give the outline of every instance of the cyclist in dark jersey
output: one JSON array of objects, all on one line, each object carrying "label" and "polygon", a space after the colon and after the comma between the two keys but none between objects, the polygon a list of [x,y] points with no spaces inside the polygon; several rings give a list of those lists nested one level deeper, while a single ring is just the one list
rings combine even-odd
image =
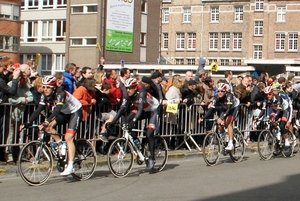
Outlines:
[{"label": "cyclist in dark jersey", "polygon": [[130,78],[125,81],[126,94],[123,94],[123,98],[121,107],[117,114],[112,122],[108,125],[109,127],[116,123],[122,115],[123,115],[127,112],[129,107],[133,107],[130,110],[130,114],[127,116],[126,123],[128,123],[128,128],[131,130],[135,125],[137,120],[146,119],[150,119],[147,127],[146,136],[149,142],[150,153],[150,157],[147,166],[148,169],[152,169],[155,163],[154,146],[154,132],[156,129],[156,125],[158,114],[158,108],[160,104],[155,98],[145,91],[144,87],[134,78]]},{"label": "cyclist in dark jersey", "polygon": [[[73,171],[73,164],[75,153],[75,146],[73,140],[77,131],[82,116],[81,107],[82,107],[81,103],[68,92],[64,91],[62,87],[57,87],[57,79],[53,76],[45,76],[42,81],[44,90],[44,92],[41,97],[41,99],[37,108],[32,114],[29,119],[29,122],[24,124],[23,127],[28,128],[39,116],[42,110],[46,107],[48,107],[48,111],[53,111],[50,115],[39,127],[40,130],[44,128],[46,132],[52,133],[56,133],[54,126],[63,124],[68,123],[68,127],[66,133],[64,137],[67,143],[68,149],[68,165],[66,169],[60,175],[70,175]],[[50,135],[60,145],[62,145],[61,138],[57,135]]]},{"label": "cyclist in dark jersey", "polygon": [[[216,86],[218,93],[214,98],[214,99],[210,107],[204,117],[199,119],[199,123],[200,122],[209,117],[213,112],[217,112],[219,117],[218,119],[218,123],[221,124],[225,124],[225,125],[228,130],[229,139],[228,146],[224,149],[228,150],[232,150],[234,148],[233,143],[233,122],[236,118],[238,114],[240,101],[231,93],[230,92],[230,88],[228,84],[222,83],[218,83]],[[219,127],[221,133],[225,133],[223,127]]]}]

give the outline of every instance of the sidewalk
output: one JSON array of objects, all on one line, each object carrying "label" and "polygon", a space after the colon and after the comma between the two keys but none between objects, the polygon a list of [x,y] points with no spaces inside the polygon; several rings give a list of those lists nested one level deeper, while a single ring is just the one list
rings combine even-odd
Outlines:
[{"label": "sidewalk", "polygon": [[[198,156],[202,155],[202,151],[196,150],[197,149],[192,149],[191,151],[184,149],[181,149],[177,150],[173,150],[168,152],[168,159],[171,160],[182,159],[186,159],[192,157]],[[4,177],[14,177],[18,176],[18,170],[17,165],[7,164],[6,166],[6,164],[2,162],[0,165],[0,179]],[[100,166],[107,165],[107,159],[106,155],[97,155],[97,166]],[[251,143],[253,144],[249,144],[246,148],[246,153],[249,152],[256,152],[257,150],[257,143]]]}]

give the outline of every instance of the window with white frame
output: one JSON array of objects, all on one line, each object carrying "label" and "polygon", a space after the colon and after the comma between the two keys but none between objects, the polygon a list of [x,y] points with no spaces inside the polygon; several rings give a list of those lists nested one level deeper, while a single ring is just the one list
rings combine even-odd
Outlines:
[{"label": "window with white frame", "polygon": [[183,65],[184,63],[184,59],[182,58],[175,58],[175,61],[176,65]]},{"label": "window with white frame", "polygon": [[54,57],[55,62],[55,66],[56,70],[63,71],[65,70],[65,64],[66,66],[65,61],[65,55],[63,54],[55,54]]},{"label": "window with white frame", "polygon": [[183,22],[191,22],[191,8],[183,8]]},{"label": "window with white frame", "polygon": [[233,33],[233,50],[241,50],[242,46],[242,33]]},{"label": "window with white frame", "polygon": [[0,36],[0,50],[5,51],[13,52],[17,52],[19,49],[19,37],[15,36],[1,35]]},{"label": "window with white frame", "polygon": [[145,46],[146,46],[146,33],[141,33],[140,36],[140,45]]},{"label": "window with white frame", "polygon": [[4,4],[0,4],[0,19],[15,20],[19,20],[20,18],[20,6],[16,5]]},{"label": "window with white frame", "polygon": [[232,62],[233,62],[233,66],[240,66],[241,64],[241,59],[233,59]]},{"label": "window with white frame", "polygon": [[212,65],[210,64],[214,62],[217,63],[217,59],[208,59],[209,65]]},{"label": "window with white frame", "polygon": [[212,50],[216,50],[218,47],[218,33],[209,33],[209,49]]},{"label": "window with white frame", "polygon": [[219,20],[219,8],[217,7],[212,7],[211,10],[211,22],[218,22]]},{"label": "window with white frame", "polygon": [[187,58],[187,64],[190,65],[195,65],[195,58]]},{"label": "window with white frame", "polygon": [[96,37],[93,37],[89,38],[71,38],[71,46],[95,46],[96,44]]},{"label": "window with white frame", "polygon": [[168,49],[168,33],[163,33],[163,47],[161,48],[165,49]]},{"label": "window with white frame", "polygon": [[27,24],[27,42],[35,42],[37,40],[38,36],[38,22],[36,21],[28,21]]},{"label": "window with white frame", "polygon": [[[28,9],[38,9],[39,1],[40,0],[29,0],[27,1],[28,5]],[[26,1],[25,2],[26,4]]]},{"label": "window with white frame", "polygon": [[221,49],[223,50],[227,50],[229,49],[230,37],[230,33],[221,33]]},{"label": "window with white frame", "polygon": [[40,58],[40,74],[43,75],[49,75],[51,74],[52,66],[52,54],[42,54]]},{"label": "window with white frame", "polygon": [[275,50],[278,51],[283,51],[285,48],[284,44],[285,42],[285,34],[283,33],[276,33],[275,36]]},{"label": "window with white frame", "polygon": [[262,59],[262,45],[254,45],[254,49],[253,56],[254,59]]},{"label": "window with white frame", "polygon": [[285,22],[286,12],[286,7],[284,6],[278,6],[277,9],[277,22]]},{"label": "window with white frame", "polygon": [[169,21],[169,8],[165,8],[164,10],[163,8],[163,23],[168,23]]},{"label": "window with white frame", "polygon": [[176,36],[176,50],[182,50],[184,49],[185,39],[185,34],[183,33],[177,33]]},{"label": "window with white frame", "polygon": [[288,50],[291,51],[297,51],[298,49],[298,33],[289,33],[288,44]]},{"label": "window with white frame", "polygon": [[262,36],[263,34],[263,21],[255,21],[254,24],[254,35],[257,36]]},{"label": "window with white frame", "polygon": [[141,11],[142,13],[146,13],[147,11],[147,1],[142,1],[141,7]]},{"label": "window with white frame", "polygon": [[43,8],[53,8],[53,0],[43,0],[43,6],[42,4]]},{"label": "window with white frame", "polygon": [[97,13],[97,5],[79,5],[77,6],[72,6],[71,10],[72,12],[72,14],[78,14],[93,13]]},{"label": "window with white frame", "polygon": [[196,49],[196,33],[188,33],[188,47],[186,48],[191,49]]},{"label": "window with white frame", "polygon": [[221,59],[220,62],[220,64],[224,66],[228,66],[229,64],[229,59]]},{"label": "window with white frame", "polygon": [[64,41],[65,39],[66,25],[66,21],[64,20],[60,20],[56,21],[56,41]]},{"label": "window with white frame", "polygon": [[236,6],[235,9],[234,21],[243,21],[243,7],[241,6]]},{"label": "window with white frame", "polygon": [[255,0],[255,11],[263,11],[264,10],[263,6],[264,8],[264,0]]},{"label": "window with white frame", "polygon": [[67,4],[67,0],[57,0],[57,8],[66,8]]},{"label": "window with white frame", "polygon": [[42,21],[42,41],[49,41],[49,40],[51,41],[52,40],[53,26],[53,21]]},{"label": "window with white frame", "polygon": [[11,39],[11,51],[16,52],[20,51],[19,50],[19,39],[20,41],[19,37],[16,36],[12,36]]}]

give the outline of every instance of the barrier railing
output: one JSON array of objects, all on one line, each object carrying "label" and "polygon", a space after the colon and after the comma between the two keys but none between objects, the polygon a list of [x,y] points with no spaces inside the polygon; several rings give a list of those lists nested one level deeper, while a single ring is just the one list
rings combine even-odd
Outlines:
[{"label": "barrier railing", "polygon": [[[185,104],[179,104],[178,111],[176,114],[165,112],[165,107],[157,122],[158,128],[156,133],[159,133],[166,138],[168,143],[177,139],[177,149],[184,145],[191,151],[191,145],[195,148],[200,149],[199,145],[204,135],[210,130],[210,126],[209,122],[198,123],[198,119],[207,111],[206,106],[196,104],[189,106]],[[29,117],[36,108],[36,105],[22,105],[0,104],[0,147],[8,147],[24,145],[28,141],[37,139],[37,130],[29,130],[30,135],[27,135],[25,139],[21,139],[19,133],[19,125],[28,121]],[[96,118],[99,112],[95,106],[91,106],[91,113],[86,121],[80,122],[80,129],[76,137],[77,138],[85,138],[93,141],[97,141],[96,134],[100,134],[100,128],[101,122]],[[248,107],[241,105],[239,117],[234,123],[245,135],[245,139],[250,132],[255,131],[252,129],[253,107],[254,106]],[[138,126],[135,130],[141,133],[142,138],[144,134],[141,131],[145,130],[147,123],[146,119],[138,122]],[[43,111],[36,123],[44,122],[44,117],[48,111]],[[57,128],[58,133],[63,133],[67,125],[59,126]],[[214,114],[211,118],[217,118]],[[259,127],[256,131],[260,131]]]}]

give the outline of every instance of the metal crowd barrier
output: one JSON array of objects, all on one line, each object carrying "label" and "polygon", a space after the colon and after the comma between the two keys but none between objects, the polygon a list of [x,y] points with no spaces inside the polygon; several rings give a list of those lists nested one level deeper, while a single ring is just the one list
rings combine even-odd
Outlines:
[{"label": "metal crowd barrier", "polygon": [[[178,107],[178,112],[175,114],[166,112],[166,108],[163,107],[157,123],[157,129],[156,133],[159,133],[168,140],[167,142],[177,139],[177,145],[175,148],[177,149],[184,145],[191,151],[191,146],[200,150],[199,143],[203,137],[210,129],[209,122],[203,122],[199,125],[198,120],[207,110],[206,106],[196,104],[189,106],[185,104],[180,104]],[[36,140],[38,131],[32,129],[28,131],[29,135],[27,135],[25,139],[21,139],[19,132],[19,125],[28,121],[29,117],[36,108],[36,105],[30,104],[26,105],[22,105],[0,104],[0,147],[20,146],[31,140]],[[91,113],[86,121],[81,122],[80,126],[80,130],[75,138],[85,138],[93,141],[97,141],[96,134],[100,134],[100,127],[101,123],[97,116],[99,112],[94,106],[90,106],[91,110]],[[253,131],[252,126],[253,110],[253,106],[249,107],[242,105],[241,106],[239,117],[234,123],[245,135]],[[138,127],[132,131],[138,131],[143,138],[144,136],[143,130],[144,131],[148,121],[142,120],[138,122]],[[67,125],[59,126],[57,128],[58,133],[63,133]],[[38,124],[44,121],[44,116],[42,114],[35,123]],[[24,107],[22,113],[15,114],[16,107],[20,108]],[[47,110],[41,113],[47,114]],[[261,130],[258,128],[257,133]],[[216,116],[212,116],[212,118],[216,118]],[[113,107],[117,108],[119,107],[115,106]]]}]

